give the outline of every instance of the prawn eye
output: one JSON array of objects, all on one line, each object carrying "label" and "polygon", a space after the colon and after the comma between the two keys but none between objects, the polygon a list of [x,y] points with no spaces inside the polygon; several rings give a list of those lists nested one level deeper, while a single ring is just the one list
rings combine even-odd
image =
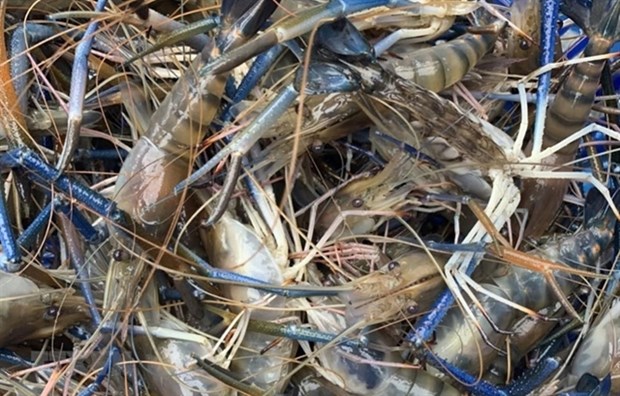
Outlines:
[{"label": "prawn eye", "polygon": [[413,315],[417,313],[418,311],[418,306],[414,304],[413,305],[409,305],[406,309],[407,313],[411,315]]},{"label": "prawn eye", "polygon": [[116,261],[126,261],[129,259],[128,255],[125,250],[119,249],[115,249],[112,253],[112,258]]},{"label": "prawn eye", "polygon": [[48,307],[43,316],[44,320],[48,321],[52,321],[56,319],[58,315],[58,307],[54,305]]},{"label": "prawn eye", "polygon": [[364,200],[360,198],[354,198],[351,203],[354,208],[359,208],[363,206],[364,204]]},{"label": "prawn eye", "polygon": [[523,38],[519,40],[519,47],[520,49],[525,51],[530,49],[531,45],[529,41]]},{"label": "prawn eye", "polygon": [[324,149],[324,145],[322,141],[317,140],[313,142],[312,141],[311,148],[310,146],[312,152],[316,154],[318,154],[322,153]]},{"label": "prawn eye", "polygon": [[400,264],[396,261],[390,261],[387,265],[387,267],[389,271],[393,271],[400,268]]}]

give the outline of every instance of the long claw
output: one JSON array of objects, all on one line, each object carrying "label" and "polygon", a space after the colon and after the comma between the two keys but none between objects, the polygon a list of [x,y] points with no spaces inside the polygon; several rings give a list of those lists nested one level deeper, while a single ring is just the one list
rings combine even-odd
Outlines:
[{"label": "long claw", "polygon": [[209,227],[218,221],[226,211],[235,186],[241,170],[243,155],[234,152],[231,156],[230,163],[228,169],[228,173],[225,179],[222,189],[219,194],[218,200],[210,216],[202,225],[204,227]]},{"label": "long claw", "polygon": [[289,19],[275,25],[253,40],[223,55],[212,62],[207,68],[212,73],[220,73],[229,71],[246,61],[262,52],[279,43],[293,39],[309,32],[316,27],[353,13],[376,7],[391,5],[394,1],[387,0],[355,1],[331,0],[326,4],[306,10]]},{"label": "long claw", "polygon": [[176,186],[173,193],[177,195],[185,188],[196,183],[210,172],[221,161],[227,156],[234,154],[245,155],[250,149],[288,109],[297,98],[302,88],[309,95],[316,95],[337,92],[351,92],[360,89],[361,84],[357,76],[346,66],[322,62],[318,62],[310,65],[307,76],[306,84],[302,87],[303,79],[303,69],[298,69],[295,82],[286,86],[278,94],[250,124],[242,131],[236,134],[232,141],[211,158],[198,170],[187,179]]},{"label": "long claw", "polygon": [[[287,338],[299,341],[307,341],[325,344],[333,342],[338,338],[337,344],[358,348],[364,346],[364,341],[350,338],[342,337],[340,335],[317,330],[315,329],[292,325],[279,324],[267,321],[249,319],[248,330],[258,333],[279,337]],[[224,322],[228,322],[232,320],[235,315],[223,310],[217,308],[209,305],[206,309],[214,313],[222,318]]]},{"label": "long claw", "polygon": [[[554,61],[554,55],[559,7],[560,0],[544,0],[542,7],[541,45],[540,64],[541,68]],[[546,110],[549,100],[549,92],[551,81],[551,71],[541,75],[538,81],[536,107],[535,127],[533,137],[533,144],[532,153],[538,153],[542,149],[543,141],[543,128],[545,124]]]},{"label": "long claw", "polygon": [[16,92],[20,94],[18,100],[20,111],[26,115],[28,96],[28,71],[30,68],[30,62],[27,55],[27,47],[54,36],[55,30],[49,26],[32,23],[27,23],[24,25],[20,24],[11,35],[10,44],[10,49],[11,59],[10,64],[12,81]]},{"label": "long claw", "polygon": [[[0,96],[2,99],[2,108],[0,108],[0,128],[8,140],[10,145],[14,147],[32,146],[32,139],[26,132],[26,124],[24,116],[18,106],[18,99],[12,80],[5,43],[3,38],[0,42]],[[5,21],[6,1],[0,4],[0,20]],[[0,37],[4,38],[4,25],[3,23],[0,27]]]},{"label": "long claw", "polygon": [[[89,24],[84,34],[84,38],[79,43],[76,50],[72,71],[69,106],[67,130],[65,143],[61,154],[56,165],[56,169],[60,171],[58,175],[62,174],[71,161],[72,156],[79,143],[80,127],[81,129],[83,107],[88,75],[88,56],[90,52],[95,34],[99,26],[98,19]],[[95,7],[95,12],[103,12],[107,4],[107,0],[98,0]]]},{"label": "long claw", "polygon": [[252,122],[252,123],[241,132],[236,135],[232,142],[222,149],[197,171],[193,173],[190,177],[175,187],[174,194],[178,194],[185,188],[192,185],[205,176],[221,161],[228,155],[236,154],[243,155],[251,148],[288,108],[293,101],[297,99],[298,93],[291,84],[281,91],[278,95]]},{"label": "long claw", "polygon": [[426,353],[425,356],[428,361],[434,367],[456,379],[460,383],[467,388],[473,393],[488,396],[506,396],[510,393],[505,392],[494,385],[482,380],[480,380],[457,367],[445,360],[431,353]]},{"label": "long claw", "polygon": [[264,390],[259,388],[254,385],[249,385],[234,378],[232,374],[227,370],[220,367],[209,361],[198,356],[193,356],[198,366],[204,370],[210,375],[233,389],[236,389],[247,395],[256,396],[265,395],[266,393]]},{"label": "long claw", "polygon": [[82,247],[80,245],[78,234],[68,217],[64,214],[60,214],[60,218],[63,231],[68,249],[70,259],[76,273],[80,289],[88,307],[94,326],[99,326],[102,321],[102,317],[96,307],[96,302],[88,279],[86,261]]},{"label": "long claw", "polygon": [[248,285],[248,287],[253,287],[273,294],[291,298],[302,298],[314,296],[335,296],[344,291],[343,288],[288,288],[276,287],[257,279],[214,267],[208,263],[184,245],[179,244],[178,249],[179,255],[193,263],[198,267],[200,273],[205,276],[214,279]]},{"label": "long claw", "polygon": [[[131,57],[124,62],[124,66],[128,66],[135,61],[163,48],[174,45],[180,42],[185,42],[199,34],[202,35],[212,30],[218,26],[220,22],[220,18],[217,16],[211,16],[211,17],[197,21],[197,22],[182,26],[158,38],[157,42],[153,45]],[[201,50],[203,48],[197,48],[197,50]]]},{"label": "long claw", "polygon": [[3,256],[0,262],[0,267],[3,271],[10,272],[15,272],[19,269],[21,262],[21,253],[11,225],[4,192],[4,180],[0,178],[0,241],[3,251]]},{"label": "long claw", "polygon": [[45,182],[53,181],[54,186],[60,191],[98,214],[107,218],[116,223],[122,223],[124,220],[124,214],[116,208],[116,204],[94,191],[80,183],[72,180],[66,176],[60,174],[60,172],[50,166],[35,153],[26,148],[21,148],[9,151],[0,156],[0,168],[8,168],[21,167],[27,170],[26,174],[32,180],[36,182],[44,181]]},{"label": "long claw", "polygon": [[533,368],[524,373],[517,379],[511,383],[505,388],[508,394],[512,395],[514,394],[523,395],[535,393],[543,383],[548,380],[552,373],[556,371],[559,366],[559,360],[555,358],[545,358]]}]

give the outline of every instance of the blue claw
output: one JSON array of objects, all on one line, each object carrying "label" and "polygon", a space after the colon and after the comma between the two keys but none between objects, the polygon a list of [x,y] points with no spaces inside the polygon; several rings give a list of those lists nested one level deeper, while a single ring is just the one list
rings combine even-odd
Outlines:
[{"label": "blue claw", "polygon": [[77,209],[70,206],[66,204],[60,205],[60,210],[68,216],[71,220],[74,225],[80,233],[84,238],[87,243],[95,245],[102,243],[106,236],[99,230],[93,227],[88,219]]},{"label": "blue claw", "polygon": [[53,201],[47,204],[18,238],[17,242],[23,249],[30,250],[40,234],[49,223],[52,212],[60,203],[60,199],[54,199]]},{"label": "blue claw", "polygon": [[223,160],[228,156],[236,152],[240,152],[245,153],[258,141],[265,130],[273,125],[295,100],[298,95],[297,91],[291,86],[287,86],[280,93],[250,125],[242,132],[236,135],[231,143],[221,150],[204,165],[187,179],[176,186],[174,190],[174,194],[179,194],[186,188],[196,183],[203,178]]},{"label": "blue claw", "polygon": [[11,58],[10,63],[11,75],[16,92],[19,96],[19,107],[22,113],[27,112],[27,101],[28,71],[30,68],[30,62],[27,55],[27,49],[28,45],[33,45],[54,35],[55,30],[48,26],[35,23],[28,23],[24,24],[20,24],[14,31],[11,36],[10,43],[10,50]]},{"label": "blue claw", "polygon": [[89,385],[78,394],[78,396],[90,396],[94,394],[99,388],[114,366],[120,357],[120,351],[118,347],[112,346],[110,349],[108,357],[103,367],[97,376],[94,382]]},{"label": "blue claw", "polygon": [[[78,227],[73,227],[67,215],[61,215],[61,223],[69,253],[70,260],[73,267],[76,272],[78,284],[84,298],[87,304],[94,326],[99,326],[102,321],[102,317],[96,307],[96,302],[89,281],[87,273],[86,260],[84,256],[84,252],[81,246],[76,229]],[[74,215],[79,212],[75,211]]]},{"label": "blue claw", "polygon": [[[559,12],[559,6],[560,0],[544,0],[542,6],[541,46],[540,65],[542,67],[553,62],[557,28],[557,23]],[[538,152],[542,149],[543,138],[542,134],[546,113],[543,109],[546,109],[549,99],[549,92],[551,80],[551,71],[541,75],[538,81],[537,92],[535,124],[533,140],[533,152]]]},{"label": "blue claw", "polygon": [[434,332],[437,327],[445,317],[449,309],[454,303],[454,297],[450,290],[445,290],[436,301],[433,305],[433,309],[416,322],[416,327],[409,332],[406,337],[406,340],[412,343],[417,348],[423,347],[424,343],[432,338]]},{"label": "blue claw", "polygon": [[26,170],[26,176],[32,180],[47,185],[51,180],[55,187],[69,198],[75,200],[100,215],[107,218],[116,223],[123,223],[124,217],[123,213],[116,208],[116,204],[80,183],[69,178],[63,175],[44,161],[34,152],[26,148],[18,148],[7,152],[0,157],[0,168],[13,168],[20,167]]},{"label": "blue claw", "polygon": [[21,253],[12,228],[5,198],[4,189],[4,180],[0,178],[0,243],[3,249],[3,255],[2,260],[0,263],[0,269],[7,272],[15,272],[20,269],[21,259]]},{"label": "blue claw", "polygon": [[500,389],[494,385],[475,377],[435,355],[431,353],[426,353],[425,357],[428,363],[439,370],[456,379],[461,385],[466,387],[473,395],[482,396],[509,396],[511,394],[504,390]]},{"label": "blue claw", "polygon": [[[431,311],[426,314],[417,322],[416,327],[409,332],[406,337],[406,340],[412,343],[417,348],[423,347],[424,343],[432,338],[434,332],[437,327],[445,317],[448,311],[453,305],[455,300],[451,290],[445,290],[436,301]],[[466,274],[469,275],[473,272],[478,262],[482,257],[482,253],[474,254],[474,258],[470,262]]]},{"label": "blue claw", "polygon": [[509,395],[513,396],[528,395],[535,391],[548,380],[551,375],[556,371],[559,366],[559,361],[555,358],[545,358],[532,369],[521,375],[521,377],[514,381],[505,388]]}]

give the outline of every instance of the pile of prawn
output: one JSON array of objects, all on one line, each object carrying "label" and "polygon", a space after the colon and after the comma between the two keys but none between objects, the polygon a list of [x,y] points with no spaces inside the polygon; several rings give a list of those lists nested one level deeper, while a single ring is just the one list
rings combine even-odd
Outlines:
[{"label": "pile of prawn", "polygon": [[616,147],[620,139],[618,116],[620,7],[617,1],[360,0],[141,2],[0,0],[4,43],[0,43],[0,390],[6,395],[96,394],[131,395],[604,395],[620,393],[620,307],[616,258],[620,245],[620,198]]}]

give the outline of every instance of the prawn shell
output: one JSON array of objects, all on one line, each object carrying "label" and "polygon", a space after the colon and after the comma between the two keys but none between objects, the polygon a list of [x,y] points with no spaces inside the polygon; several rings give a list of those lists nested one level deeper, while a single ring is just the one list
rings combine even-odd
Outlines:
[{"label": "prawn shell", "polygon": [[147,138],[141,138],[126,159],[126,164],[134,164],[130,167],[122,167],[116,185],[115,200],[118,204],[118,208],[128,213],[147,234],[155,240],[160,240],[170,228],[174,216],[181,204],[180,197],[173,194],[173,189],[178,182],[188,176],[188,162],[177,155],[168,153],[159,149]]},{"label": "prawn shell", "polygon": [[[173,395],[188,396],[211,395],[232,395],[231,389],[223,385],[197,366],[189,367],[195,363],[193,355],[201,357],[210,356],[213,352],[211,346],[189,341],[169,339],[153,339],[157,350],[153,351],[151,343],[144,335],[135,338],[136,349],[140,358],[144,361],[140,366],[150,393],[157,395]],[[165,327],[170,327],[170,323],[164,323]]]},{"label": "prawn shell", "polygon": [[3,326],[0,332],[0,347],[16,344],[28,340],[48,338],[63,331],[70,326],[89,320],[89,313],[83,298],[72,295],[72,289],[49,290],[41,289],[29,279],[17,275],[6,273],[0,273],[0,322]]},{"label": "prawn shell", "polygon": [[[226,213],[216,224],[206,230],[202,230],[201,234],[209,260],[212,265],[263,281],[273,285],[282,285],[284,280],[281,270],[269,249],[254,231]],[[270,294],[245,286],[238,286],[226,284],[221,285],[224,297],[240,304],[230,306],[233,311],[240,312],[246,304],[255,304]],[[252,317],[256,319],[269,320],[275,320],[281,316],[281,310],[253,310]],[[283,298],[277,297],[269,304],[270,308],[283,308],[285,303]]]}]

